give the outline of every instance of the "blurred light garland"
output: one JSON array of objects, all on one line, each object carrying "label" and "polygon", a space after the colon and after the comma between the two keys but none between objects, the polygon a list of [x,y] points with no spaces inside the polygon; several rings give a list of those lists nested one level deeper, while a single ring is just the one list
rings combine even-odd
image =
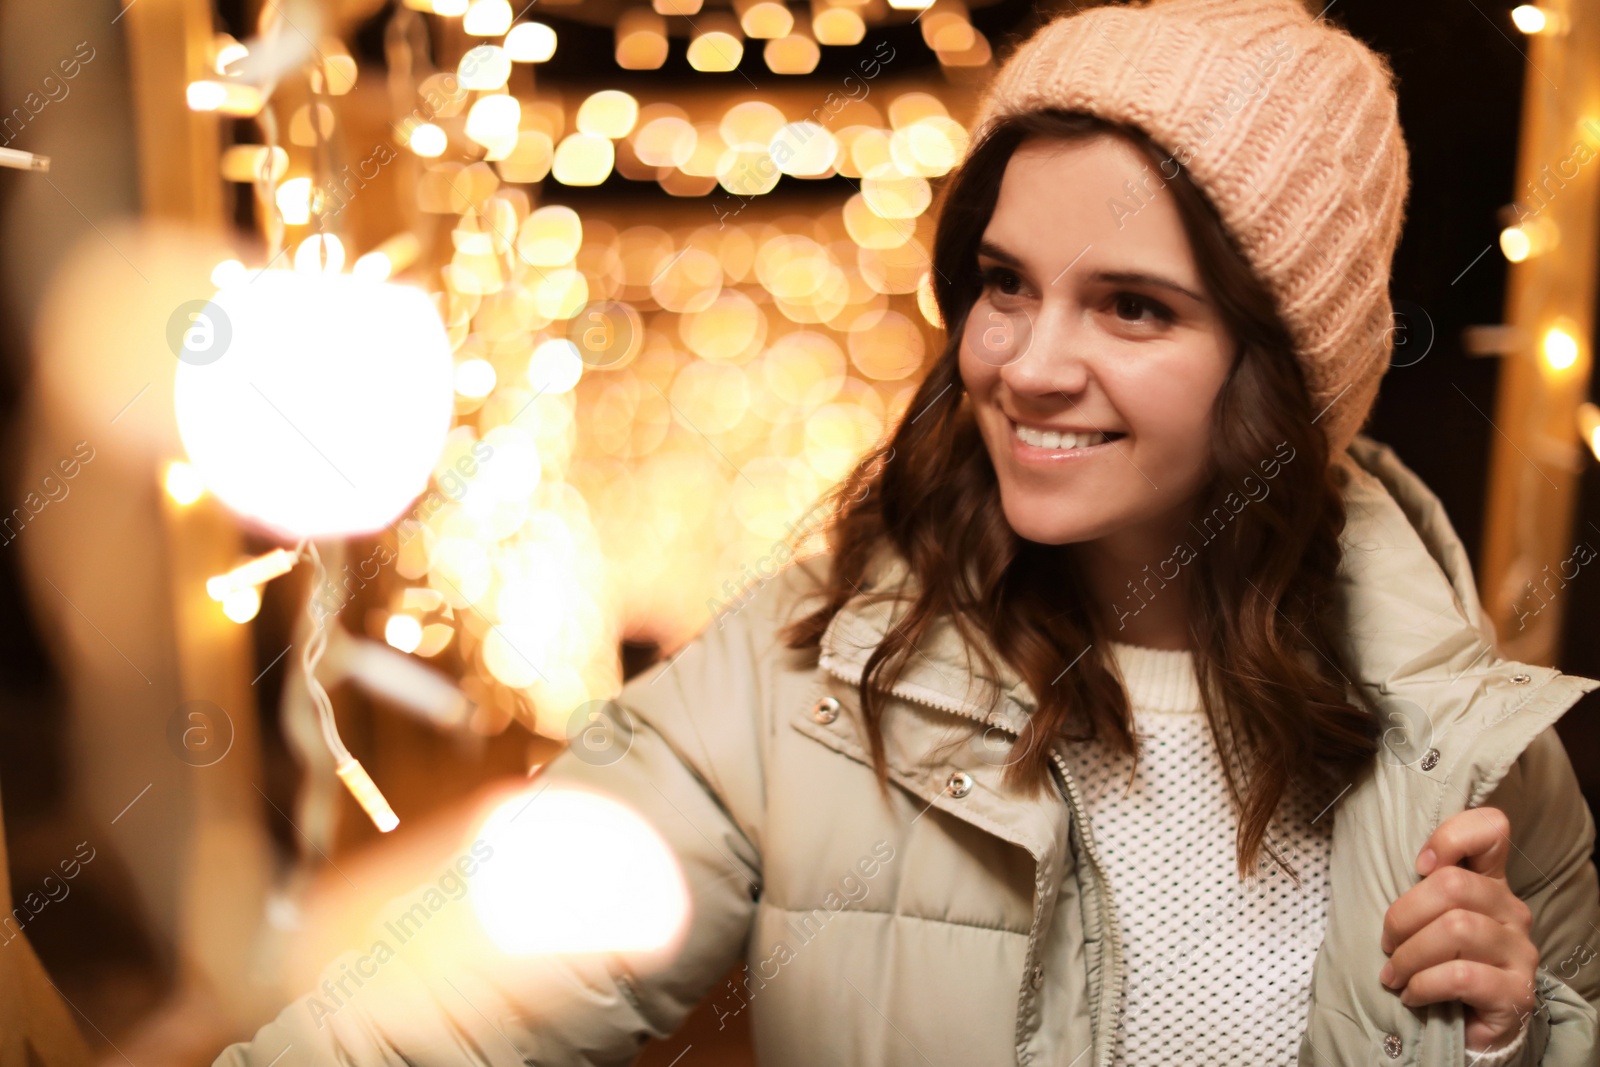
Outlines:
[{"label": "blurred light garland", "polygon": [[[327,151],[339,121],[325,97],[355,83],[356,68],[341,45],[310,62],[313,97],[292,119],[289,145],[312,148],[312,172],[297,169],[295,148],[280,146],[271,107],[256,111],[266,143],[229,149],[223,176],[254,182],[274,260],[295,227],[311,227],[292,255],[296,269],[438,277],[435,301],[455,356],[456,420],[426,495],[391,531],[395,571],[408,585],[394,590],[373,634],[403,652],[431,658],[455,645],[475,731],[498,732],[515,716],[548,737],[567,738],[569,712],[620,688],[619,637],[649,630],[668,648],[697,631],[709,615],[740,602],[822,524],[816,504],[905,411],[937,320],[930,279],[930,180],[947,173],[964,154],[968,132],[935,94],[918,88],[868,100],[895,51],[881,42],[851,75],[800,113],[754,98],[708,112],[608,88],[568,101],[560,93],[510,89],[517,66],[536,71],[561,45],[549,25],[512,21],[498,1],[405,0],[385,31],[393,141],[406,183],[399,232],[360,255],[322,231]],[[732,69],[747,37],[761,40],[775,73],[811,70],[818,46],[857,46],[882,10],[822,1],[798,24],[781,4],[748,3],[698,16],[689,62],[700,70]],[[710,208],[700,226],[623,225],[537,198],[557,185],[596,186],[616,174]],[[946,70],[988,63],[988,46],[959,3],[916,4],[924,39]],[[615,26],[619,67],[648,70],[665,59],[667,18],[691,13],[679,1],[622,17]],[[765,204],[785,174],[795,181],[843,177],[854,191],[832,209],[800,217]],[[459,57],[433,67],[431,37],[460,44]],[[448,257],[433,259],[431,232],[449,229]],[[217,45],[218,57],[249,51],[231,40]],[[232,98],[202,87],[203,104]],[[704,599],[703,614],[681,610]]]}]

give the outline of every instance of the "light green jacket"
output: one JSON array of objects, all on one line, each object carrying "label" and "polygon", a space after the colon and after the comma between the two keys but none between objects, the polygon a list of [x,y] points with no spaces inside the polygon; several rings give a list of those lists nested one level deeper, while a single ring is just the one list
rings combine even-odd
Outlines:
[{"label": "light green jacket", "polygon": [[[1006,744],[1034,703],[1017,676],[997,679],[1005,695],[984,736],[972,742],[986,703],[956,631],[946,622],[898,682],[884,723],[893,794],[887,807],[876,790],[852,681],[893,619],[892,603],[859,596],[833,619],[818,659],[780,647],[776,628],[808,604],[827,557],[788,567],[724,613],[681,653],[634,678],[617,698],[629,715],[615,763],[591,764],[569,749],[541,770],[537,782],[604,791],[643,814],[675,849],[689,887],[693,918],[681,950],[666,968],[618,956],[547,958],[492,975],[473,967],[425,978],[394,965],[338,1012],[316,1020],[303,1001],[215,1061],[223,1067],[629,1064],[647,1038],[667,1036],[708,993],[719,1019],[746,1012],[763,1067],[982,1065],[1106,1067],[1125,966],[1117,926],[1074,784],[1029,801],[1001,785]],[[1314,964],[1312,998],[1299,1051],[1299,1064],[1457,1067],[1466,1061],[1460,1003],[1410,1009],[1378,981],[1383,913],[1418,879],[1412,864],[1426,837],[1445,817],[1490,798],[1511,817],[1514,845],[1507,878],[1533,911],[1543,1010],[1533,1018],[1521,1065],[1595,1066],[1600,995],[1600,893],[1590,858],[1595,829],[1552,723],[1598,682],[1500,658],[1476,594],[1467,557],[1435,496],[1384,447],[1359,436],[1345,459],[1352,471],[1342,577],[1346,661],[1390,728],[1384,751],[1334,805],[1327,932]],[[868,593],[901,574],[891,563],[863,586]],[[723,979],[741,957],[748,968],[736,988]],[[1042,1003],[1071,1006],[1065,1018],[1042,1016]]]}]

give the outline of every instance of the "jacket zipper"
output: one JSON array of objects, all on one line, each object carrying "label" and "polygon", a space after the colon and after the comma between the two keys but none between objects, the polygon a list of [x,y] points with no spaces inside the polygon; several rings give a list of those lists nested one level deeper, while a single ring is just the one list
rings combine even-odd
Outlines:
[{"label": "jacket zipper", "polygon": [[[1102,989],[1100,1004],[1102,1018],[1098,1030],[1104,1039],[1103,1052],[1095,1067],[1109,1067],[1114,1050],[1114,1037],[1110,1030],[1120,1006],[1125,977],[1125,967],[1115,906],[1108,877],[1098,852],[1077,785],[1059,752],[1052,747],[1051,755],[1061,775],[1074,822],[1080,829],[1084,844],[1100,883],[1103,911],[1109,921],[1105,932],[1111,946],[1113,982],[1110,990]],[[992,726],[1003,724],[979,714],[969,705],[954,701],[946,701],[902,691],[899,687],[891,687],[887,692],[901,699],[947,711]],[[845,673],[829,655],[821,665],[836,677],[845,682],[859,684],[859,674],[853,677]]]},{"label": "jacket zipper", "polygon": [[[886,691],[890,694],[905,700],[942,710],[968,718],[990,726],[1008,726],[1004,721],[984,716],[973,709],[970,705],[952,700],[939,700],[932,697],[906,692],[897,685]],[[824,656],[819,659],[820,665],[842,681],[860,686],[860,674],[848,675],[832,656]]]},{"label": "jacket zipper", "polygon": [[1123,993],[1125,961],[1123,957],[1119,928],[1111,887],[1095,843],[1092,831],[1075,782],[1059,752],[1053,746],[1051,754],[1061,774],[1076,825],[1080,828],[1084,844],[1100,882],[1104,913],[1107,917],[1107,932],[1111,947],[1113,981],[1109,997],[1104,989],[1100,999],[1101,1017],[1100,1032],[1105,1042],[1098,1067],[1107,1067],[1111,1061],[1115,1043],[1112,1031]]}]

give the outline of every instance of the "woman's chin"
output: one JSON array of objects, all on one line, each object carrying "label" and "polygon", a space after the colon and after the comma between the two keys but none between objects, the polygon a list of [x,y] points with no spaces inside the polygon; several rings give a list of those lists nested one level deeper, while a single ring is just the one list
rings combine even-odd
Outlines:
[{"label": "woman's chin", "polygon": [[1098,536],[1096,524],[1086,523],[1081,516],[1061,515],[1059,504],[1031,503],[1015,505],[1005,504],[1004,510],[1009,525],[1018,536],[1026,540],[1042,544],[1059,545],[1090,540]]}]

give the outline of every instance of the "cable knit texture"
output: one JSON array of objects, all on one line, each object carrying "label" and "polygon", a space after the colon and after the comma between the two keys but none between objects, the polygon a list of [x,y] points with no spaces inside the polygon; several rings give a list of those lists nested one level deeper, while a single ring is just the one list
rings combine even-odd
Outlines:
[{"label": "cable knit texture", "polygon": [[[1302,879],[1299,886],[1269,858],[1263,858],[1248,881],[1240,881],[1235,858],[1237,819],[1228,800],[1220,758],[1203,712],[1191,653],[1111,643],[1132,704],[1143,751],[1131,784],[1132,761],[1095,744],[1075,746],[1069,765],[1081,788],[1098,851],[1106,867],[1125,953],[1126,985],[1115,1040],[1115,1063],[1133,1065],[1294,1064],[1308,1009],[1311,971],[1327,922],[1329,848],[1333,818],[1292,797],[1285,800],[1269,833]],[[1484,1067],[1510,1062],[1523,1044],[1520,1034],[1516,1044],[1492,1056],[1467,1055],[1466,1062]]]},{"label": "cable knit texture", "polygon": [[1365,421],[1387,368],[1394,323],[1387,282],[1409,188],[1408,154],[1399,123],[1393,73],[1384,57],[1296,0],[1159,0],[1149,3],[1078,9],[1050,21],[1017,48],[990,83],[975,116],[973,144],[1001,116],[1049,107],[1081,110],[1143,130],[1171,155],[1152,183],[1157,187],[1183,167],[1207,195],[1242,253],[1275,298],[1278,313],[1291,335],[1332,458],[1339,456]]}]

